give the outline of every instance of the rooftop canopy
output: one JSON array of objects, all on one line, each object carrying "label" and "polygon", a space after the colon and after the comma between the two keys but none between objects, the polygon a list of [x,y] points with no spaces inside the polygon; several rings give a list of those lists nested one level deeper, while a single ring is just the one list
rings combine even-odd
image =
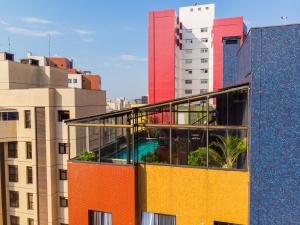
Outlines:
[{"label": "rooftop canopy", "polygon": [[84,154],[94,154],[93,160],[99,162],[124,164],[147,163],[154,163],[206,167],[215,167],[241,169],[247,169],[247,142],[248,120],[248,106],[249,84],[236,85],[213,92],[191,96],[154,104],[113,112],[74,119],[64,121],[69,127],[69,131],[76,133],[74,144],[70,143],[72,148],[76,148],[78,159],[85,159]]}]

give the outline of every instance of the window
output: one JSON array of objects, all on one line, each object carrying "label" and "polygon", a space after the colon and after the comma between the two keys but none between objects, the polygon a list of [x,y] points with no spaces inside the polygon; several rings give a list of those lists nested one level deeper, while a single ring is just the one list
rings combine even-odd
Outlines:
[{"label": "window", "polygon": [[200,69],[201,73],[208,73],[208,69]]},{"label": "window", "polygon": [[27,193],[27,207],[29,210],[33,210],[33,194],[31,193]]},{"label": "window", "polygon": [[208,38],[201,38],[201,42],[206,43],[208,42]]},{"label": "window", "polygon": [[103,212],[90,210],[88,212],[89,220],[88,225],[112,225],[112,214],[107,212]]},{"label": "window", "polygon": [[201,7],[200,8],[199,6],[198,11],[201,11]]},{"label": "window", "polygon": [[208,80],[206,79],[201,79],[201,84],[207,84],[208,82]]},{"label": "window", "polygon": [[19,217],[15,216],[10,216],[10,224],[13,225],[20,225],[19,221]]},{"label": "window", "polygon": [[77,79],[73,79],[73,83],[77,83]]},{"label": "window", "polygon": [[58,110],[58,121],[61,122],[70,118],[70,114],[68,110]]},{"label": "window", "polygon": [[72,83],[72,79],[68,79],[68,83]]},{"label": "window", "polygon": [[185,72],[189,74],[192,74],[192,70],[190,69],[186,69]]},{"label": "window", "polygon": [[192,59],[185,59],[185,64],[191,64],[192,63]]},{"label": "window", "polygon": [[9,175],[8,173],[9,177],[9,182],[18,182],[18,166],[14,165],[8,165],[8,171]]},{"label": "window", "polygon": [[192,94],[192,90],[188,89],[186,91],[185,89],[185,94]]},{"label": "window", "polygon": [[176,217],[171,215],[166,215],[153,213],[143,212],[142,217],[142,225],[149,225],[147,224],[156,225],[176,225]]},{"label": "window", "polygon": [[16,120],[20,119],[19,118],[19,116],[18,112],[14,111],[0,111],[0,121]]},{"label": "window", "polygon": [[206,27],[204,28],[199,29],[202,31],[200,32],[207,32],[208,30],[208,28]]},{"label": "window", "polygon": [[192,80],[185,80],[185,84],[192,84]]},{"label": "window", "polygon": [[33,178],[32,167],[27,166],[29,167],[26,168],[27,174],[27,184],[32,184],[33,182]]},{"label": "window", "polygon": [[59,169],[59,176],[60,180],[67,180],[67,170],[61,169]]},{"label": "window", "polygon": [[200,51],[202,53],[207,53],[208,52],[208,48],[201,48]]},{"label": "window", "polygon": [[9,197],[10,203],[10,207],[17,208],[19,208],[19,192],[15,191],[9,191]]},{"label": "window", "polygon": [[201,63],[208,63],[208,58],[201,58]]},{"label": "window", "polygon": [[66,197],[62,197],[61,195],[60,200],[60,207],[68,207],[68,199]]},{"label": "window", "polygon": [[223,222],[222,222],[214,221],[214,225],[240,225],[238,224],[231,223]]},{"label": "window", "polygon": [[191,54],[192,53],[192,49],[186,49],[185,52],[187,54]]},{"label": "window", "polygon": [[185,43],[188,44],[192,44],[193,42],[193,40],[191,39],[185,39]]},{"label": "window", "polygon": [[24,111],[25,119],[25,128],[31,128],[31,111],[30,110],[26,110]]},{"label": "window", "polygon": [[187,29],[186,28],[185,33],[192,33],[192,29]]},{"label": "window", "polygon": [[28,225],[34,225],[34,219],[30,218],[28,218]]},{"label": "window", "polygon": [[26,142],[26,158],[28,159],[32,159],[32,143],[30,142]]},{"label": "window", "polygon": [[65,143],[59,143],[59,154],[67,154],[67,146],[69,146]]},{"label": "window", "polygon": [[17,143],[18,142],[8,142],[8,158],[18,158]]},{"label": "window", "polygon": [[193,8],[190,8],[190,11],[193,12]]},{"label": "window", "polygon": [[209,10],[209,7],[204,8],[207,10]]},{"label": "window", "polygon": [[209,91],[206,89],[200,89],[200,94],[207,93]]}]

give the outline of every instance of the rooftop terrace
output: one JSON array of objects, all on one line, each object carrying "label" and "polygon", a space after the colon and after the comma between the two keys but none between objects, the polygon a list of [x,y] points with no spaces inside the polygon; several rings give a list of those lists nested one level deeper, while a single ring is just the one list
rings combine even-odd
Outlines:
[{"label": "rooftop terrace", "polygon": [[70,120],[65,121],[69,128],[69,133],[76,131],[76,142],[70,142],[70,148],[74,147],[72,143],[80,146],[74,160],[92,161],[100,163],[131,164],[146,163],[209,168],[236,169],[247,170],[248,128],[248,107],[249,85],[243,84],[214,92],[197,95],[120,111]]}]

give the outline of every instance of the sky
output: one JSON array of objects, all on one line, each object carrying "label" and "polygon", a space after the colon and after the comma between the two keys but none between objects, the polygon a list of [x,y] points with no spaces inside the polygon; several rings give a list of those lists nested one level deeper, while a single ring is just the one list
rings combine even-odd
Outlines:
[{"label": "sky", "polygon": [[148,71],[147,56],[148,41],[147,37],[148,21],[148,12],[154,10],[173,9],[198,3],[216,3],[216,18],[222,18],[238,16],[243,16],[247,27],[265,26],[282,24],[281,16],[287,16],[287,23],[300,23],[300,0],[225,0],[205,1],[173,0],[116,0],[112,1],[94,0],[54,0],[50,1],[42,0],[0,0],[0,51],[7,51],[10,38],[10,48],[16,59],[24,58],[29,51],[36,55],[49,55],[49,35],[51,36],[50,51],[50,56],[64,56],[74,60],[74,66],[82,70],[89,70],[100,75],[102,79],[102,89],[107,90],[107,98],[125,97],[129,99],[138,98],[143,95],[147,95],[147,75]]}]

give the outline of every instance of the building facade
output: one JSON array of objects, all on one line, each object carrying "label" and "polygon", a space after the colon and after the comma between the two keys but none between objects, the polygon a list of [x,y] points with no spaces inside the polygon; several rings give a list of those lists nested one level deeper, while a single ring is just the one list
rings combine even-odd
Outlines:
[{"label": "building facade", "polygon": [[[241,47],[239,38],[222,37],[223,69],[222,82],[226,87],[213,92],[205,93],[126,110],[67,121],[68,126],[80,129],[91,129],[97,126],[101,130],[97,147],[80,149],[89,149],[95,156],[87,160],[77,156],[68,162],[70,207],[69,212],[71,225],[89,224],[122,225],[187,225],[191,224],[212,225],[268,225],[297,224],[300,217],[299,190],[299,164],[300,88],[300,24],[268,27],[251,28]],[[107,130],[114,132],[109,143],[103,141]],[[94,144],[92,136],[87,136],[88,141]]]},{"label": "building facade", "polygon": [[[67,160],[71,157],[76,155],[76,146],[82,142],[78,140],[70,150],[68,146],[68,128],[62,123],[65,119],[105,112],[105,91],[100,91],[72,88],[68,88],[68,76],[67,71],[54,67],[25,64],[9,60],[3,52],[0,62],[0,166],[1,178],[0,193],[0,225],[57,225],[68,224],[68,183]],[[79,138],[74,130],[69,140],[71,143]]]},{"label": "building facade", "polygon": [[222,74],[222,37],[229,36],[239,37],[242,44],[244,33],[246,32],[242,17],[226,19],[215,19],[215,4],[208,4],[200,5],[196,4],[192,6],[179,8],[179,15],[177,16],[175,10],[154,11],[149,13],[148,48],[148,89],[149,103],[155,103],[176,98],[188,96],[203,93],[221,88]]}]

